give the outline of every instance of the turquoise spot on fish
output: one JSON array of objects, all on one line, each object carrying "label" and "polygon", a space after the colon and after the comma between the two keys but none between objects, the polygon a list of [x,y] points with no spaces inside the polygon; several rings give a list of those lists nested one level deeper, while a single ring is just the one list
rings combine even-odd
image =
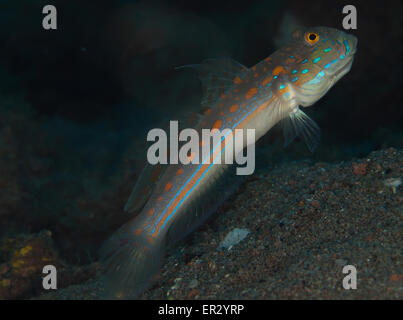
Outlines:
[{"label": "turquoise spot on fish", "polygon": [[338,61],[338,59],[336,59],[330,62],[331,63],[326,64],[324,68],[326,69],[330,67],[330,66]]},{"label": "turquoise spot on fish", "polygon": [[294,59],[294,56],[292,55],[288,57],[292,58],[290,59]]},{"label": "turquoise spot on fish", "polygon": [[318,57],[314,59],[313,62],[314,63],[316,63],[320,61],[321,59],[321,57]]},{"label": "turquoise spot on fish", "polygon": [[279,77],[276,75],[272,77],[274,78],[272,79],[277,79]]},{"label": "turquoise spot on fish", "polygon": [[326,74],[322,71],[320,71],[314,78],[307,83],[309,85],[313,85],[319,83],[321,80],[325,75]]},{"label": "turquoise spot on fish", "polygon": [[283,85],[280,85],[279,89],[281,90],[285,88],[285,85],[281,84]]},{"label": "turquoise spot on fish", "polygon": [[304,63],[308,62],[308,59],[304,59],[301,63],[302,64],[306,64]]},{"label": "turquoise spot on fish", "polygon": [[297,70],[293,70],[292,73],[292,74],[296,74],[298,71]]},{"label": "turquoise spot on fish", "polygon": [[347,56],[350,51],[350,48],[347,40],[344,40],[344,44],[346,48],[346,54]]},{"label": "turquoise spot on fish", "polygon": [[298,80],[298,77],[296,77],[291,80],[293,82],[294,82]]},{"label": "turquoise spot on fish", "polygon": [[340,55],[340,59],[342,60],[346,57],[344,55]]},{"label": "turquoise spot on fish", "polygon": [[309,70],[307,69],[305,69],[300,72],[303,74],[305,74],[309,72]]},{"label": "turquoise spot on fish", "polygon": [[333,48],[329,47],[323,50],[325,51],[323,52],[327,53],[331,51],[332,49]]},{"label": "turquoise spot on fish", "polygon": [[283,94],[284,98],[289,99],[290,97],[290,92],[286,92]]}]

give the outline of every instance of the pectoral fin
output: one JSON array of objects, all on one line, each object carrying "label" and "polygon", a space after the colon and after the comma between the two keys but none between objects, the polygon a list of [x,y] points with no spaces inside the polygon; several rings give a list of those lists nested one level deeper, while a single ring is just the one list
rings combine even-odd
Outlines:
[{"label": "pectoral fin", "polygon": [[284,146],[288,145],[293,141],[296,136],[298,136],[303,139],[306,144],[311,152],[315,150],[319,143],[320,139],[320,129],[316,122],[308,116],[301,110],[297,108],[289,114],[290,115],[283,120],[284,139],[285,138]]}]

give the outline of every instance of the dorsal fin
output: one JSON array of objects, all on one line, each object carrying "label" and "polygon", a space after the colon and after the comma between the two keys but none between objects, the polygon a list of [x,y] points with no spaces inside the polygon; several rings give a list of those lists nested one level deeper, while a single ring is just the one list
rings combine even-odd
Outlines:
[{"label": "dorsal fin", "polygon": [[196,69],[198,72],[199,77],[202,83],[203,91],[203,95],[201,103],[202,106],[210,105],[217,100],[223,93],[237,84],[237,79],[242,80],[249,69],[232,59],[228,58],[219,58],[215,59],[206,59],[200,64],[193,64],[175,68],[179,69],[188,67]]}]

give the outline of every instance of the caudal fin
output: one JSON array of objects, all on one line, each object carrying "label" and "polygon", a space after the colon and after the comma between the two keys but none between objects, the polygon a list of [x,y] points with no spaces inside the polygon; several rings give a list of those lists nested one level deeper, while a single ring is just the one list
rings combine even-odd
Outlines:
[{"label": "caudal fin", "polygon": [[[165,249],[164,239],[154,238],[151,243],[146,235],[136,235],[132,234],[125,239],[121,236],[114,235],[105,243],[104,247],[106,251],[101,250],[103,269],[103,274],[100,280],[105,292],[104,299],[135,299],[148,288],[151,286],[159,272]],[[124,240],[117,246],[117,238]],[[116,246],[113,251],[110,241]],[[122,229],[116,232],[123,232]]]}]

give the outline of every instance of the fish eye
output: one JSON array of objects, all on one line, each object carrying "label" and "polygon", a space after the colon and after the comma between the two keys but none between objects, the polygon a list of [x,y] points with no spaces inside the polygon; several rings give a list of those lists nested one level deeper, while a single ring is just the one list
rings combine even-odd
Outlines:
[{"label": "fish eye", "polygon": [[308,44],[312,45],[316,43],[319,39],[319,34],[318,34],[314,32],[307,32],[305,35],[305,39]]}]

